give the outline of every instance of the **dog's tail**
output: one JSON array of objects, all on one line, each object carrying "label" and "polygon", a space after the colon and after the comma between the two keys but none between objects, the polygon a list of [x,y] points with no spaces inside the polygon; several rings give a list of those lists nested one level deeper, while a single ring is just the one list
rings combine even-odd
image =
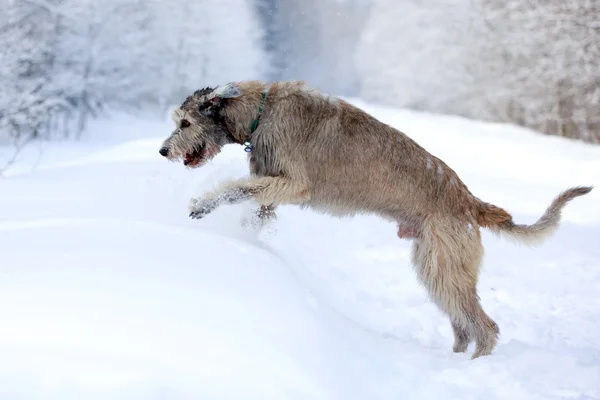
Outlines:
[{"label": "dog's tail", "polygon": [[522,225],[514,223],[511,215],[503,209],[488,203],[479,201],[478,206],[478,215],[477,219],[480,226],[487,228],[499,236],[529,245],[538,245],[542,243],[552,235],[558,228],[560,221],[562,208],[570,201],[575,198],[589,193],[594,187],[588,186],[578,186],[566,190],[560,193],[552,202],[540,219],[532,225]]}]

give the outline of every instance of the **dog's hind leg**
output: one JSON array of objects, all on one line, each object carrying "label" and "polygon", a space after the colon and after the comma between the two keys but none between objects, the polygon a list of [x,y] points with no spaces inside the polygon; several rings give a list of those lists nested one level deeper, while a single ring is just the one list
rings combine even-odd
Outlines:
[{"label": "dog's hind leg", "polygon": [[197,219],[207,215],[219,206],[223,204],[235,204],[253,198],[265,207],[258,211],[263,212],[265,217],[274,215],[274,208],[280,204],[301,204],[310,199],[310,193],[307,186],[296,182],[288,178],[282,177],[261,177],[259,178],[243,179],[223,184],[215,190],[206,194],[201,199],[192,199],[190,207],[190,217]]},{"label": "dog's hind leg", "polygon": [[451,324],[454,336],[453,351],[457,353],[466,351],[469,345],[473,339],[469,329],[465,328],[458,322],[451,320]]},{"label": "dog's hind leg", "polygon": [[483,310],[476,290],[479,268],[483,252],[478,231],[461,228],[460,223],[450,227],[436,226],[432,223],[423,230],[421,237],[413,242],[412,256],[419,280],[425,286],[431,299],[450,319],[454,335],[454,342],[453,351],[458,352],[464,352],[472,340],[476,340],[476,350],[472,358],[490,354],[496,345],[499,330],[497,325]]}]

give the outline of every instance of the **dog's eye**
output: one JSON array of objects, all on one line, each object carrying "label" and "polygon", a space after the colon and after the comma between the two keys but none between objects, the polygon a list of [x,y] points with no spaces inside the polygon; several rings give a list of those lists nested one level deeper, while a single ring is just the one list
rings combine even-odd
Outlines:
[{"label": "dog's eye", "polygon": [[191,125],[189,121],[185,119],[183,119],[182,121],[181,119],[180,127],[183,128],[189,127]]}]

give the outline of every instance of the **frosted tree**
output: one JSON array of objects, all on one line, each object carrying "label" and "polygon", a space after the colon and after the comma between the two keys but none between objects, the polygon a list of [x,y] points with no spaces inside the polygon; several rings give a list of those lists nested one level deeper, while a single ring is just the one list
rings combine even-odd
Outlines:
[{"label": "frosted tree", "polygon": [[478,45],[483,65],[496,64],[493,73],[489,73],[486,80],[481,81],[488,87],[485,98],[490,107],[484,118],[514,122],[547,133],[600,143],[600,111],[597,106],[600,100],[600,23],[600,2],[591,0],[573,2],[532,0],[528,2],[512,2],[498,3],[487,0],[482,0],[480,4],[482,17],[488,29],[484,33],[486,40]]},{"label": "frosted tree", "polygon": [[233,80],[263,78],[267,70],[268,60],[261,45],[261,28],[251,0],[205,0],[201,2],[191,2],[183,0],[176,0],[172,3],[156,3],[155,8],[163,34],[158,40],[158,50],[162,56],[161,80],[164,84],[162,89],[165,104],[181,102],[190,92],[204,86],[216,85]]},{"label": "frosted tree", "polygon": [[580,0],[572,3],[559,0],[504,1],[482,0],[408,0],[401,2],[389,0],[373,0],[373,6],[358,47],[356,61],[361,77],[362,95],[368,99],[421,110],[452,114],[493,121],[511,122],[551,134],[579,138],[589,141],[600,141],[600,110],[597,106],[600,96],[600,24],[600,3],[596,0]]},{"label": "frosted tree", "polygon": [[3,47],[0,57],[0,83],[3,89],[0,98],[0,138],[19,138],[26,134],[35,137],[58,131],[65,135],[83,132],[89,119],[104,110],[115,109],[128,111],[162,109],[174,102],[178,103],[191,91],[201,86],[215,85],[229,80],[263,78],[269,64],[261,47],[262,31],[251,0],[204,0],[200,2],[145,0],[9,0],[0,16],[0,37]]},{"label": "frosted tree", "polygon": [[375,101],[389,103],[420,110],[461,112],[458,101],[467,97],[472,85],[472,78],[464,61],[469,56],[471,38],[475,34],[473,10],[471,1],[453,0],[408,0],[401,2],[390,0],[373,0],[371,11],[356,52],[356,62],[361,78],[362,89],[361,93],[365,98]]},{"label": "frosted tree", "polygon": [[57,51],[60,64],[62,84],[69,87],[68,98],[77,110],[76,127],[79,135],[85,128],[88,118],[95,115],[107,105],[125,107],[154,100],[148,90],[156,80],[151,80],[148,71],[152,69],[152,64],[143,61],[143,56],[148,50],[146,44],[152,41],[151,31],[148,27],[152,22],[152,16],[148,11],[145,3],[139,0],[96,2],[92,0],[80,0],[65,4],[65,12],[73,23],[69,23],[61,38],[60,47]]},{"label": "frosted tree", "polygon": [[59,20],[57,16],[50,8],[25,1],[8,1],[0,15],[0,43],[4,44],[0,57],[0,88],[0,139],[17,143],[41,136],[47,131],[49,119],[56,112],[66,109],[68,105],[54,86],[52,74],[55,60],[54,48],[58,33]]}]

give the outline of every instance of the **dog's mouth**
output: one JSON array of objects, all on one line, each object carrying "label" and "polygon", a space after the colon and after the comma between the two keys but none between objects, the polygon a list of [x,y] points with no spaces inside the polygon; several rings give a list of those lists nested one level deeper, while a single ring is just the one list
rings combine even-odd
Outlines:
[{"label": "dog's mouth", "polygon": [[205,144],[197,147],[190,153],[186,153],[182,163],[186,166],[191,168],[200,166],[202,165],[212,158],[213,158],[216,152],[212,147]]}]

